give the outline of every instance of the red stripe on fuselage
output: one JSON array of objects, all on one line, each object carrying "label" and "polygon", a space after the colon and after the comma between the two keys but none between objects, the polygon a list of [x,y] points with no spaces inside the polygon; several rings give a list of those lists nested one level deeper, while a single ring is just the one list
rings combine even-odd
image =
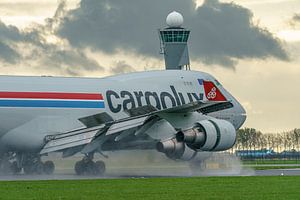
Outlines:
[{"label": "red stripe on fuselage", "polygon": [[103,100],[103,98],[102,94],[90,93],[69,93],[49,92],[0,92],[0,98],[23,98],[42,99],[61,99],[80,100]]}]

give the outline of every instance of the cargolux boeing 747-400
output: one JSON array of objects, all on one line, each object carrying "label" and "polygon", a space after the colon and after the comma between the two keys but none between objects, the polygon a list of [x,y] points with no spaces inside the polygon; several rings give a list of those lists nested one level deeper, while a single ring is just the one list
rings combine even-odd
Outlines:
[{"label": "cargolux boeing 747-400", "polygon": [[[51,161],[42,163],[39,156],[52,152],[62,151],[64,157],[71,156],[78,152],[83,152],[86,156],[82,161],[77,162],[75,168],[78,174],[86,173],[87,165],[93,165],[96,173],[103,173],[104,165],[102,161],[92,162],[93,153],[106,151],[136,149],[156,149],[172,159],[180,159],[184,160],[201,159],[201,152],[206,152],[227,150],[234,145],[236,138],[236,130],[245,122],[245,111],[238,101],[224,89],[220,83],[212,76],[203,72],[180,70],[166,70],[160,71],[141,72],[114,76],[100,79],[92,78],[25,77],[0,76],[0,128],[1,166],[10,166],[15,174],[23,168],[25,173],[51,173],[55,167]],[[16,159],[14,163],[9,161]]]},{"label": "cargolux boeing 747-400", "polygon": [[[188,65],[186,44],[189,32],[185,29],[177,27],[177,18],[181,16],[173,12],[167,21],[169,27],[160,31],[160,35],[163,45],[167,70],[129,73],[102,78],[79,78],[45,77],[0,76],[0,167],[2,171],[8,171],[19,174],[22,170],[27,174],[53,173],[54,165],[52,161],[41,162],[41,156],[54,152],[62,152],[63,158],[79,153],[84,154],[84,158],[75,164],[75,170],[77,174],[103,174],[105,170],[105,165],[103,161],[94,161],[94,154],[107,151],[128,150],[153,149],[165,154],[170,159],[187,161],[204,160],[210,152],[228,150],[235,144],[236,136],[236,131],[244,122],[246,118],[245,111],[241,105],[214,77],[207,73],[189,70],[183,70],[182,67]],[[177,59],[181,52],[183,58]]]}]

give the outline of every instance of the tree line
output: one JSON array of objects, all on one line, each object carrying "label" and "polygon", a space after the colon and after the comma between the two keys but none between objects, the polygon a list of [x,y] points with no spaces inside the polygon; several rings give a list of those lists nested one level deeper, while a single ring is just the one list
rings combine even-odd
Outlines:
[{"label": "tree line", "polygon": [[300,129],[294,129],[290,131],[279,133],[263,133],[253,128],[242,128],[244,129],[239,129],[237,132],[237,137],[235,145],[232,150],[234,151],[237,150],[252,150],[271,149],[278,153],[285,151],[300,151]]}]

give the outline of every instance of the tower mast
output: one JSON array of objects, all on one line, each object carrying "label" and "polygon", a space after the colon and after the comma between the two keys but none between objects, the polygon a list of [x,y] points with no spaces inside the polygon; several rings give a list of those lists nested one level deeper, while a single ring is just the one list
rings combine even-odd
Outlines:
[{"label": "tower mast", "polygon": [[189,58],[188,45],[187,43],[190,35],[190,31],[182,27],[183,23],[183,17],[179,12],[173,11],[167,16],[166,21],[168,27],[159,30],[160,42],[161,54],[164,54],[165,64],[166,70],[184,70],[182,69],[190,70],[190,62]]}]

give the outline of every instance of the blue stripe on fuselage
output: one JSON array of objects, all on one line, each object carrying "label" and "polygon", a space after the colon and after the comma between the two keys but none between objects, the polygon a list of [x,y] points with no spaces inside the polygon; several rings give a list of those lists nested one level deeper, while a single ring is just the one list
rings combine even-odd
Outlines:
[{"label": "blue stripe on fuselage", "polygon": [[39,108],[37,107],[48,108],[46,107],[53,108],[104,108],[105,106],[103,101],[67,101],[49,100],[0,100],[0,107],[34,107]]}]

